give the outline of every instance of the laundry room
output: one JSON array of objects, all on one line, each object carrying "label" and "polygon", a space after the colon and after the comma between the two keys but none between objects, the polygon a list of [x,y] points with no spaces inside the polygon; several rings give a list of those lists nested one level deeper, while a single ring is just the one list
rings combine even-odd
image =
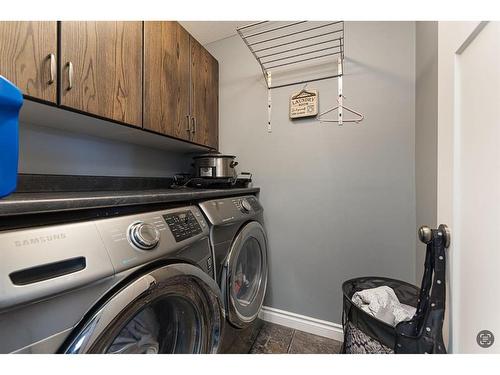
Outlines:
[{"label": "laundry room", "polygon": [[[387,7],[343,5],[338,9],[323,0],[310,9],[298,0],[289,0],[286,5],[248,4],[248,13],[221,0],[219,6],[192,0],[173,7],[152,3],[140,10],[127,0],[120,9],[91,0],[81,14],[50,0],[51,6],[36,3],[27,10],[12,3],[0,18],[0,354],[45,354],[21,357],[50,362],[51,354],[214,354],[194,357],[192,366],[243,360],[242,373],[254,371],[258,363],[277,370],[283,365],[303,371],[310,365],[349,366],[347,354],[493,354],[491,361],[499,360],[499,299],[491,295],[500,261],[497,231],[500,222],[500,191],[498,102],[500,98],[500,22],[488,6],[459,5],[450,16],[448,8],[408,6],[387,0]],[[393,358],[406,358],[408,368],[422,368],[423,357],[383,356],[389,367]],[[107,361],[101,356],[76,356],[97,366]],[[184,367],[183,356],[163,356],[164,360]],[[455,356],[442,356],[439,365],[449,369]],[[124,370],[138,356],[125,356]],[[0,356],[14,366],[17,356]]]}]

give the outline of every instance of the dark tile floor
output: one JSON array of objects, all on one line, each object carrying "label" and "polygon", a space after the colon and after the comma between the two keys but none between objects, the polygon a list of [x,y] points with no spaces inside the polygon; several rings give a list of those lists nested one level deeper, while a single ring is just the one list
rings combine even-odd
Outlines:
[{"label": "dark tile floor", "polygon": [[255,340],[249,352],[252,354],[336,354],[340,352],[341,346],[341,342],[334,340],[296,330],[276,324],[265,322]]}]

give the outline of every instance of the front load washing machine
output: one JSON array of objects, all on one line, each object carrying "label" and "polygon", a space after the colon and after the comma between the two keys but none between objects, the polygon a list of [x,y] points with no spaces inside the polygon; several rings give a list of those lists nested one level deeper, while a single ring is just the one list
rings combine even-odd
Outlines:
[{"label": "front load washing machine", "polygon": [[210,223],[210,239],[214,254],[215,278],[220,287],[227,319],[226,330],[222,352],[232,352],[236,351],[245,352],[250,349],[246,344],[250,345],[261,324],[258,318],[265,296],[268,276],[267,238],[263,220],[263,209],[255,195],[210,200],[198,204]]},{"label": "front load washing machine", "polygon": [[110,218],[3,231],[0,235],[0,352],[50,353],[214,353],[218,351],[224,319],[220,290],[213,277],[214,268],[208,226],[198,207],[189,206]]}]

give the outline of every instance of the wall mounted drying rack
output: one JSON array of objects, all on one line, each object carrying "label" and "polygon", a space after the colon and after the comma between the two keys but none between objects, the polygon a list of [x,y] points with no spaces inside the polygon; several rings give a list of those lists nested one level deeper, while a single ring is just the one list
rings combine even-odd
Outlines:
[{"label": "wall mounted drying rack", "polygon": [[[288,86],[300,84],[305,84],[309,82],[342,77],[343,72],[344,48],[344,21],[329,21],[325,22],[311,21],[294,21],[290,22],[274,21],[260,21],[241,27],[236,30],[260,66],[268,89],[268,122],[267,126],[268,132],[272,132],[271,123],[272,97],[271,90]],[[304,77],[304,71],[309,72],[321,64],[331,68],[325,73],[314,76],[309,79],[290,79],[273,85],[273,77],[293,76],[297,72],[301,72],[297,76]],[[340,87],[340,103],[339,125],[342,125],[342,92]]]},{"label": "wall mounted drying rack", "polygon": [[339,57],[343,60],[344,56],[344,21],[338,21],[321,22],[315,21],[295,21],[291,22],[271,21],[261,21],[238,28],[237,32],[249,49],[259,64],[265,79],[268,89],[273,89],[298,84],[303,84],[308,82],[339,77],[337,72],[324,75],[310,79],[300,80],[292,80],[273,86],[271,79],[273,75],[290,72],[290,69],[297,70],[308,67],[314,64],[323,63],[327,64],[332,62],[332,67],[337,67],[336,63]]}]

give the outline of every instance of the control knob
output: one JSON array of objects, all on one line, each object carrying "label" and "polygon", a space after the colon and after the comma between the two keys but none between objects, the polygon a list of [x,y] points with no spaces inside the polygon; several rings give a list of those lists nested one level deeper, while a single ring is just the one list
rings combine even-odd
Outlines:
[{"label": "control knob", "polygon": [[241,211],[245,213],[249,213],[250,212],[252,208],[249,202],[245,199],[241,199],[240,203]]},{"label": "control knob", "polygon": [[156,227],[151,224],[146,223],[142,222],[137,222],[132,224],[129,228],[129,237],[131,242],[138,248],[144,250],[151,250],[157,246],[159,242],[160,238],[160,234]]}]

